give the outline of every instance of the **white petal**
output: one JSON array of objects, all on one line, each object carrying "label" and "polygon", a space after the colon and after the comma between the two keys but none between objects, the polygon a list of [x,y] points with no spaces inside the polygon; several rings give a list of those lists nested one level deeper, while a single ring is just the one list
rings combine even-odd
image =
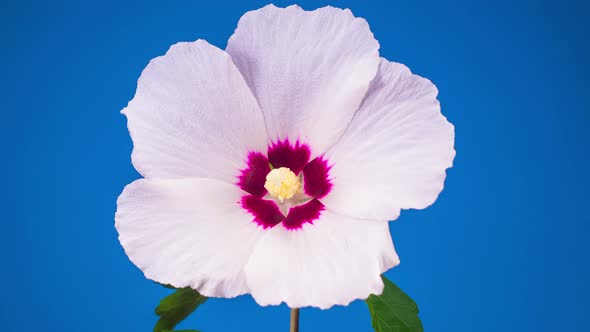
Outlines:
[{"label": "white petal", "polygon": [[127,186],[117,201],[118,208],[115,218],[120,241],[131,261],[143,271],[146,277],[155,281],[180,287],[190,286],[208,297],[233,297],[247,292],[244,276],[243,268],[257,240],[262,234],[262,229],[252,222],[251,218],[238,204],[241,194],[237,187],[220,181],[208,179],[140,179]]},{"label": "white petal", "polygon": [[288,230],[280,224],[269,231],[257,245],[245,269],[248,286],[253,297],[261,305],[275,305],[284,302],[290,307],[294,308],[312,306],[326,309],[336,304],[345,305],[356,299],[363,299],[372,294],[381,294],[383,287],[381,273],[398,264],[399,260],[393,246],[387,223],[377,222],[368,222],[339,216],[328,211],[323,211],[321,217],[312,224],[306,223],[300,230]]},{"label": "white petal", "polygon": [[311,145],[313,155],[321,154],[339,138],[360,104],[371,80],[375,75],[379,63],[378,52],[379,45],[364,19],[355,18],[350,11],[331,7],[326,7],[307,12],[296,6],[280,8],[269,5],[264,8],[246,13],[240,20],[234,35],[230,39],[226,48],[257,98],[263,112],[270,140],[289,138],[292,142],[299,138]]},{"label": "white petal", "polygon": [[398,217],[401,209],[419,209],[427,207],[434,202],[443,187],[447,168],[451,167],[455,154],[454,147],[454,128],[440,112],[440,106],[436,97],[438,92],[435,86],[428,80],[412,74],[406,66],[383,59],[376,77],[368,91],[367,96],[343,137],[327,154],[333,166],[330,172],[333,183],[333,190],[321,201],[328,207],[343,214],[359,218],[383,220],[392,220]]},{"label": "white petal", "polygon": [[266,134],[261,112],[254,97],[228,54],[202,40],[192,42],[174,44],[165,55],[152,60],[143,72],[139,80],[136,95],[123,112],[128,118],[128,125],[134,144],[132,157],[135,168],[145,177],[173,178],[190,177],[209,177],[234,182],[249,150],[266,151]]}]

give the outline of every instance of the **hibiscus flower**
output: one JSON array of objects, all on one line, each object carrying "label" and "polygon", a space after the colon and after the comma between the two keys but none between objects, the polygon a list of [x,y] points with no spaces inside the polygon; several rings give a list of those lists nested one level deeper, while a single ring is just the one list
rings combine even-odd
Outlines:
[{"label": "hibiscus flower", "polygon": [[432,204],[443,188],[446,169],[451,167],[454,156],[454,128],[441,113],[436,88],[429,80],[413,75],[406,66],[379,58],[379,46],[366,21],[345,10],[327,7],[308,12],[295,5],[283,9],[271,5],[244,14],[224,51],[202,40],[174,44],[165,55],[153,59],[141,74],[135,96],[124,110],[133,142],[132,163],[143,178],[126,186],[117,203],[116,224],[120,241],[131,261],[150,279],[178,287],[189,286],[210,297],[234,297],[249,292],[260,305],[285,303],[292,308],[310,306],[326,308],[383,292],[381,274],[399,263],[387,222],[398,217],[401,209],[422,209]]}]

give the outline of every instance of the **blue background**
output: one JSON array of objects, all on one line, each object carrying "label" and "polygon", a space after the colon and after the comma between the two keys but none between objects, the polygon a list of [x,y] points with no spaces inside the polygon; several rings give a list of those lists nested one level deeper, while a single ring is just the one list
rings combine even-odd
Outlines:
[{"label": "blue background", "polygon": [[[299,2],[307,10],[328,4],[351,8],[356,15],[366,18],[380,43],[383,57],[408,65],[416,73],[431,79],[438,86],[444,114],[455,124],[457,156],[444,191],[434,206],[422,211],[406,211],[391,228],[403,264],[386,274],[418,302],[426,331],[582,331],[590,325],[588,239],[590,235],[589,201],[589,62],[588,41],[590,9],[583,1],[517,1],[506,2],[436,1],[316,1]],[[243,12],[265,5],[260,1],[91,1],[1,1],[1,101],[2,195],[0,325],[3,331],[150,331],[156,318],[152,309],[169,291],[145,279],[124,254],[113,225],[116,199],[124,185],[139,177],[130,164],[131,143],[123,116],[118,113],[132,97],[141,71],[150,59],[164,53],[172,43],[203,38],[223,49]],[[288,315],[287,307],[258,307],[249,295],[234,300],[212,299],[179,327],[216,331],[287,331]],[[371,331],[370,320],[364,302],[325,311],[309,309],[302,310],[302,331]]]}]

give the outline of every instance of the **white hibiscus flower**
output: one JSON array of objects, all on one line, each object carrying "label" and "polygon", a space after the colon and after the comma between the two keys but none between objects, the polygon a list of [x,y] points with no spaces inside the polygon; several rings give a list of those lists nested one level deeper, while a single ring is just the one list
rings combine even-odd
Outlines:
[{"label": "white hibiscus flower", "polygon": [[142,74],[133,100],[124,110],[134,145],[131,161],[143,177],[127,186],[117,201],[116,226],[125,252],[149,279],[179,287],[189,286],[210,297],[234,297],[249,292],[260,305],[286,303],[292,308],[310,306],[326,308],[383,292],[382,273],[400,263],[389,233],[388,221],[398,218],[401,209],[422,209],[432,204],[442,189],[446,172],[454,159],[454,128],[441,113],[436,88],[430,81],[412,74],[405,66],[379,58],[379,46],[365,20],[354,17],[350,11],[327,7],[307,12],[296,6],[280,8],[272,5],[244,14],[224,51],[201,40],[173,45],[165,55],[152,60]]}]

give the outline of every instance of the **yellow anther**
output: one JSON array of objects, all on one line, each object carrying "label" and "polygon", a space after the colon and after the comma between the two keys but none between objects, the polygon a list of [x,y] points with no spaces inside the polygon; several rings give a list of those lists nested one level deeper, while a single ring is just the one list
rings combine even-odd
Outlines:
[{"label": "yellow anther", "polygon": [[270,195],[282,202],[286,199],[289,199],[301,190],[301,183],[298,176],[288,168],[284,167],[280,167],[272,170],[266,175],[266,181],[264,186]]}]

